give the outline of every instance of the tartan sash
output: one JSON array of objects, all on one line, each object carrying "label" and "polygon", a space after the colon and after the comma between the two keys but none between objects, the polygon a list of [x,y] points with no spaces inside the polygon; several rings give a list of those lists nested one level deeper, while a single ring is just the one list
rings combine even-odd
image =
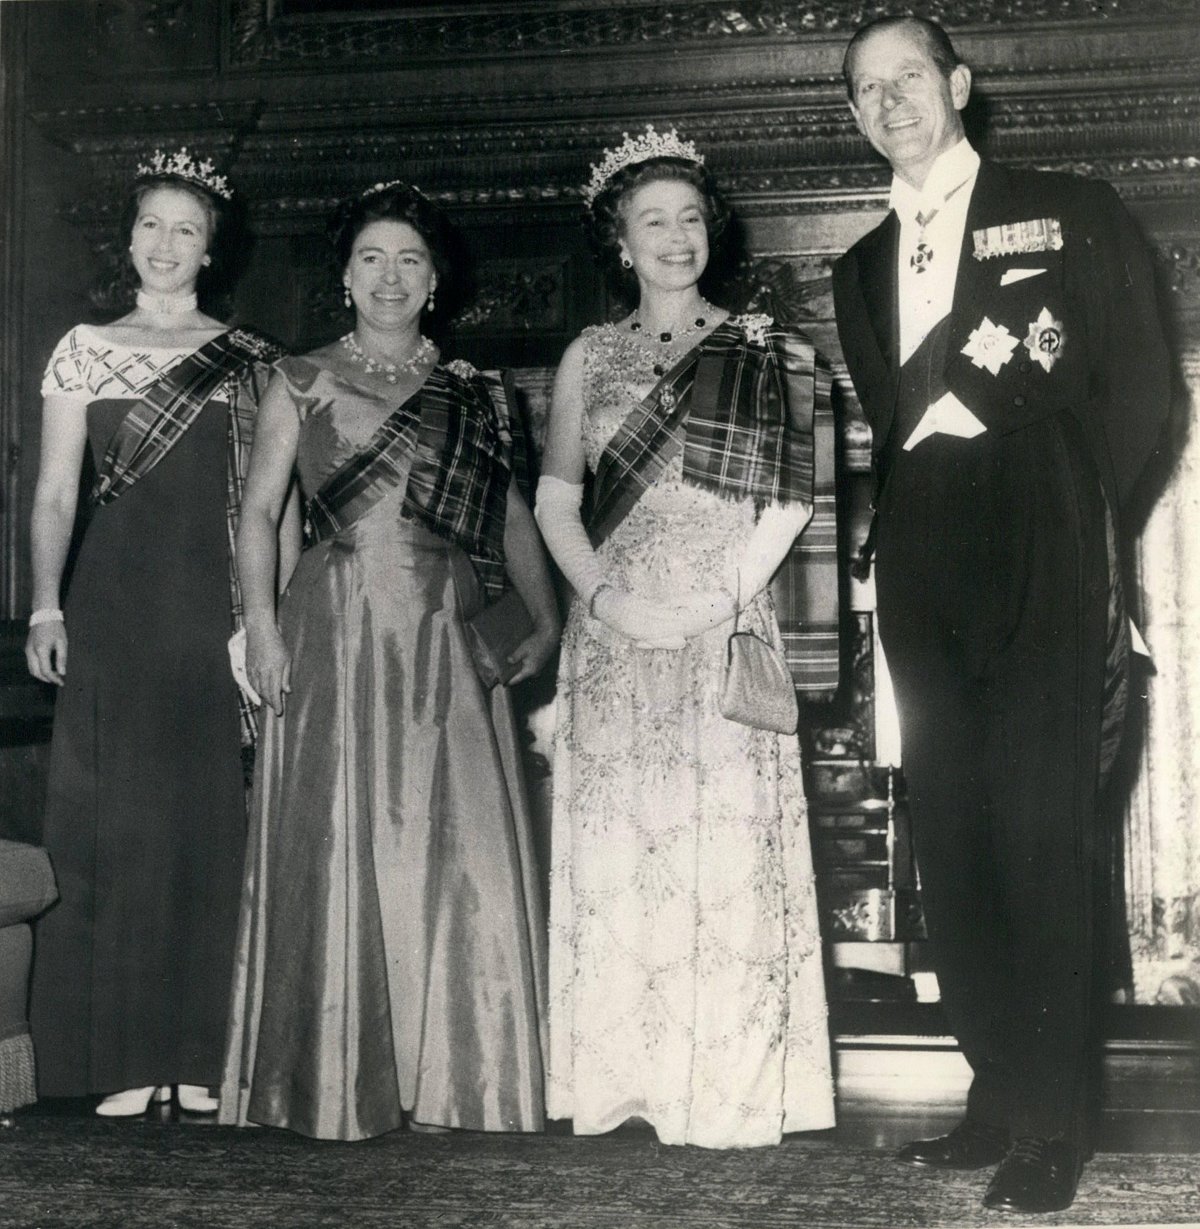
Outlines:
[{"label": "tartan sash", "polygon": [[683,446],[683,428],[688,414],[699,352],[698,346],[685,354],[659,381],[636,408],[625,419],[599,458],[593,487],[591,511],[587,528],[594,546],[599,546],[629,513],[645,491],[654,484]]},{"label": "tartan sash", "polygon": [[[261,366],[282,357],[286,351],[267,336],[249,328],[237,328],[214,338],[155,381],[117,426],[98,472],[91,496],[96,505],[108,505],[153,469],[176,445],[214,394],[224,386],[228,400],[226,511],[231,620],[233,631],[242,629],[242,595],[236,567],[236,536],[242,493],[248,469],[261,383]],[[242,746],[252,746],[257,736],[257,713],[238,689]]]},{"label": "tartan sash", "polygon": [[594,544],[600,545],[683,448],[683,480],[726,498],[751,499],[759,509],[771,503],[811,503],[814,515],[776,575],[773,590],[786,656],[797,688],[810,697],[831,696],[837,689],[839,669],[839,600],[831,372],[801,332],[769,324],[753,341],[732,317],[716,329],[670,370],[620,426],[598,462],[588,528]]},{"label": "tartan sash", "polygon": [[403,491],[402,514],[461,547],[469,556],[490,599],[504,591],[504,530],[513,438],[505,378],[496,372],[475,372],[468,378],[436,366],[423,387],[388,416],[365,446],[330,476],[306,505],[306,535],[311,545],[350,526],[388,495]]}]

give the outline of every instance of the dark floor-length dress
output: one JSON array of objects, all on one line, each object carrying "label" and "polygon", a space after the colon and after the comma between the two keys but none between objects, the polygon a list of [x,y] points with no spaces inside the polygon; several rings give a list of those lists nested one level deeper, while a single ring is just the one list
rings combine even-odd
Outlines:
[{"label": "dark floor-length dress", "polygon": [[[213,398],[168,456],[116,500],[96,509],[85,535],[64,608],[68,639],[67,681],[57,697],[43,838],[57,874],[61,900],[37,925],[31,1012],[41,1096],[75,1096],[164,1083],[214,1084],[219,1079],[245,830],[238,708],[225,645],[231,628],[226,512],[227,401]],[[132,401],[104,397],[86,405],[88,437],[97,464]],[[168,367],[176,352],[154,356]]]},{"label": "dark floor-length dress", "polygon": [[[263,709],[220,1121],[281,1126],[318,1138],[361,1139],[401,1127],[404,1111],[423,1123],[483,1130],[534,1130],[543,1124],[541,1008],[545,940],[516,728],[507,689],[484,690],[470,660],[454,586],[451,543],[402,515],[402,492],[386,495],[355,523],[304,552],[279,607],[279,626],[291,655],[291,688],[282,717]],[[395,406],[302,359],[286,359],[279,366],[301,419],[298,464],[303,489],[310,494],[366,443]]]}]

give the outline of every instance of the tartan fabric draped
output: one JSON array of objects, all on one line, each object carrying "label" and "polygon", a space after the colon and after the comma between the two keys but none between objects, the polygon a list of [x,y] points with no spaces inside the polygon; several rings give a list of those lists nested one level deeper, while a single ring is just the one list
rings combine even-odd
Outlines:
[{"label": "tartan fabric draped", "polygon": [[[234,632],[242,627],[242,595],[236,567],[236,534],[242,495],[254,436],[255,420],[266,366],[287,352],[267,336],[249,328],[237,328],[214,338],[156,380],[126,415],[114,433],[99,469],[91,497],[98,506],[111,503],[157,465],[183,436],[212,396],[224,387],[229,404],[226,497],[231,623]],[[239,690],[242,745],[251,746],[257,735],[256,712]]]},{"label": "tartan fabric draped", "polygon": [[830,696],[837,689],[839,666],[837,545],[831,372],[800,331],[754,318],[730,318],[677,362],[619,428],[598,463],[588,526],[594,544],[601,543],[683,448],[683,480],[726,498],[752,500],[758,508],[774,503],[810,503],[814,514],[774,581],[774,593],[787,658],[797,688],[810,697]]},{"label": "tartan fabric draped", "polygon": [[460,374],[450,368],[436,367],[420,390],[385,419],[366,446],[336,471],[306,505],[306,536],[314,543],[351,525],[390,492],[404,490],[402,514],[461,547],[469,556],[490,599],[504,591],[504,532],[513,438],[506,378],[495,372]]}]

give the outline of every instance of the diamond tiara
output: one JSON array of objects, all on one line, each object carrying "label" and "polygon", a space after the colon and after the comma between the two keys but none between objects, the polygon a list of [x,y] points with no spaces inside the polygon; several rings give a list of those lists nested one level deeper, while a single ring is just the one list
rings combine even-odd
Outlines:
[{"label": "diamond tiara", "polygon": [[588,183],[581,188],[581,195],[589,207],[610,178],[623,167],[658,157],[677,157],[699,164],[704,164],[704,156],[698,152],[693,142],[681,140],[674,127],[660,135],[652,125],[647,125],[645,132],[636,138],[631,138],[628,132],[622,133],[625,139],[619,147],[606,150],[602,162],[591,166],[592,175]]},{"label": "diamond tiara", "polygon": [[139,163],[136,169],[136,177],[173,176],[195,184],[229,201],[234,194],[225,176],[216,174],[212,159],[197,161],[188,153],[188,147],[184,146],[171,155],[155,149],[148,162]]},{"label": "diamond tiara", "polygon": [[408,188],[418,196],[427,201],[429,200],[425,193],[416,185],[402,179],[397,179],[389,181],[378,182],[363,190],[358,196],[361,201],[371,196],[399,186]]}]

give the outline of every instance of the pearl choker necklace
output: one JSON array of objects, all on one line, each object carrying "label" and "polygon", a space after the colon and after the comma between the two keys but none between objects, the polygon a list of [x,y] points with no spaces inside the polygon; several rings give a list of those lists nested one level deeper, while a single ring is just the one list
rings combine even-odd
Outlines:
[{"label": "pearl choker necklace", "polygon": [[198,300],[196,292],[173,295],[156,294],[139,289],[136,296],[137,306],[141,309],[160,314],[181,314],[197,309]]},{"label": "pearl choker necklace", "polygon": [[415,374],[419,368],[435,350],[433,342],[427,337],[422,337],[419,344],[409,358],[399,363],[386,362],[374,359],[367,355],[352,332],[345,335],[341,340],[343,346],[351,356],[353,360],[361,365],[367,373],[381,374],[389,384],[397,384],[403,375]]}]

